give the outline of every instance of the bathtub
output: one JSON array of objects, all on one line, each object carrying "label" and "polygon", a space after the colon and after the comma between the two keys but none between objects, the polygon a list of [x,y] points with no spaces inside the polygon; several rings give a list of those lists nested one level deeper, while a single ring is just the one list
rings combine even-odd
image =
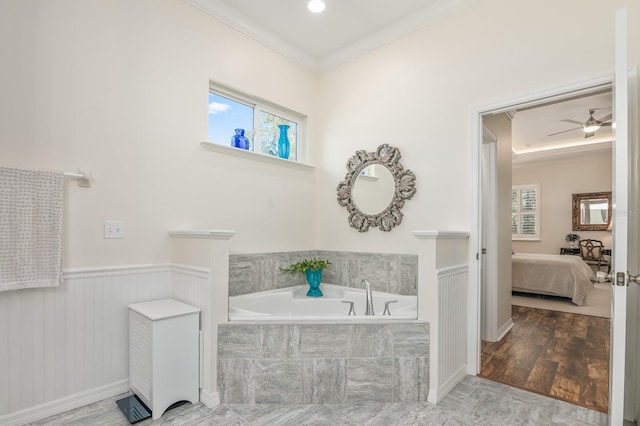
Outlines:
[{"label": "bathtub", "polygon": [[[229,297],[229,320],[257,320],[262,321],[277,320],[351,320],[374,319],[417,319],[417,297],[372,291],[375,316],[365,316],[366,297],[364,289],[353,288],[322,283],[321,287],[324,297],[315,298],[306,296],[309,287],[304,285],[237,296]],[[382,316],[386,301],[396,300],[398,301],[389,305],[391,315]],[[350,305],[342,301],[353,301],[356,315],[348,315]]]}]

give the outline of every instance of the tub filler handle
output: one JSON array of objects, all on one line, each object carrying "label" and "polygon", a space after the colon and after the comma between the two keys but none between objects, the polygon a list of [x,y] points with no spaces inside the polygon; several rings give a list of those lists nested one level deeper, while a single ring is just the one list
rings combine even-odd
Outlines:
[{"label": "tub filler handle", "polygon": [[342,303],[348,303],[350,304],[350,308],[348,314],[348,316],[354,316],[356,315],[354,307],[354,303],[353,301],[349,301],[343,300]]},{"label": "tub filler handle", "polygon": [[389,307],[389,304],[398,302],[398,300],[392,300],[390,301],[386,301],[385,303],[384,312],[383,310],[383,315],[391,315]]}]

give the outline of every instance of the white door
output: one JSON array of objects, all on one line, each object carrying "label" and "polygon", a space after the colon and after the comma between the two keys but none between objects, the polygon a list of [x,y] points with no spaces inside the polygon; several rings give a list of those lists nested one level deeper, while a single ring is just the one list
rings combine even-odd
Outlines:
[{"label": "white door", "polygon": [[[613,269],[614,276],[612,288],[611,346],[609,405],[609,420],[611,425],[622,425],[625,412],[625,394],[635,395],[635,380],[629,376],[625,384],[625,370],[635,363],[635,344],[627,346],[627,309],[636,310],[635,303],[628,305],[627,270],[631,267],[637,267],[638,252],[637,235],[630,235],[629,229],[637,233],[637,215],[630,214],[630,194],[634,195],[631,201],[635,199],[638,189],[635,173],[629,174],[630,169],[635,169],[637,165],[628,163],[630,158],[633,162],[636,144],[635,136],[629,132],[637,127],[637,113],[629,114],[629,106],[636,103],[637,92],[629,96],[629,87],[635,87],[633,80],[629,83],[630,76],[627,63],[627,18],[626,9],[616,10],[615,21],[615,69],[614,92],[614,120],[616,125],[614,134],[613,177]],[[626,407],[626,413],[634,412],[635,407]],[[639,271],[630,271],[637,274]]]},{"label": "white door", "polygon": [[498,339],[497,312],[497,271],[498,267],[497,252],[497,236],[498,232],[497,225],[497,179],[496,175],[497,163],[497,138],[487,129],[483,127],[482,162],[482,191],[483,195],[482,206],[482,240],[481,259],[482,319],[481,336],[482,340],[494,342]]}]

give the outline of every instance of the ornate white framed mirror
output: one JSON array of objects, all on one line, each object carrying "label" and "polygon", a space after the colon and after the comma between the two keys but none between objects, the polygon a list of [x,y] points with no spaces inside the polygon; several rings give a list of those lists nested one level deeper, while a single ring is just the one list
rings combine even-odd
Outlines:
[{"label": "ornate white framed mirror", "polygon": [[383,231],[389,231],[402,222],[403,215],[401,210],[404,205],[405,200],[411,199],[416,192],[415,181],[415,176],[411,170],[404,169],[400,161],[401,155],[398,149],[387,144],[379,145],[375,152],[369,152],[362,150],[357,151],[347,162],[347,173],[344,180],[337,186],[337,198],[340,205],[347,208],[349,214],[348,223],[360,232],[367,232],[370,227],[377,227]]}]

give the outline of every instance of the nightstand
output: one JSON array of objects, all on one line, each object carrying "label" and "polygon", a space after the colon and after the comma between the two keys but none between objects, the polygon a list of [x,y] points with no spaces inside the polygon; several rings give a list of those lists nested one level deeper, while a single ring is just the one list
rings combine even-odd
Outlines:
[{"label": "nightstand", "polygon": [[579,255],[580,253],[580,249],[578,248],[571,248],[561,247],[560,250],[560,254],[563,255]]}]

